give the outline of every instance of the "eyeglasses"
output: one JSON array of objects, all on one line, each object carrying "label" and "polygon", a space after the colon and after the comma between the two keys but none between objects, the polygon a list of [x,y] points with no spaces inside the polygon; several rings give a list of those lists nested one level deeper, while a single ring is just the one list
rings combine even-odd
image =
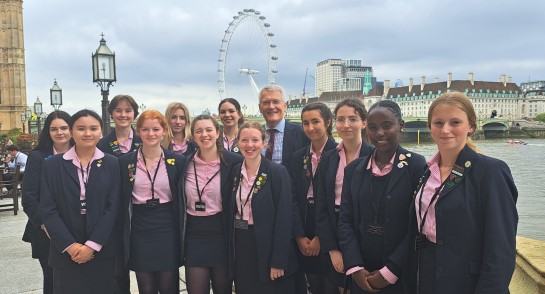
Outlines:
[{"label": "eyeglasses", "polygon": [[362,120],[360,118],[356,116],[351,116],[347,118],[343,117],[337,117],[335,120],[336,124],[340,125],[344,125],[347,120],[349,125],[353,125]]}]

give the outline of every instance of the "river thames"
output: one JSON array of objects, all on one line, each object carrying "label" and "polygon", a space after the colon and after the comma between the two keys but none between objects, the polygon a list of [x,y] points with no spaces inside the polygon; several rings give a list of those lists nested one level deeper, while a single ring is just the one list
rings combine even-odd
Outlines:
[{"label": "river thames", "polygon": [[[519,216],[518,230],[517,235],[545,241],[545,143],[545,139],[525,139],[526,145],[511,145],[506,143],[507,139],[501,140],[484,140],[474,141],[480,152],[486,155],[501,159],[509,165],[519,193],[517,204],[517,208]],[[408,143],[401,144],[407,149],[423,155],[428,160],[436,153],[437,147],[432,143],[427,143],[419,145]]]}]

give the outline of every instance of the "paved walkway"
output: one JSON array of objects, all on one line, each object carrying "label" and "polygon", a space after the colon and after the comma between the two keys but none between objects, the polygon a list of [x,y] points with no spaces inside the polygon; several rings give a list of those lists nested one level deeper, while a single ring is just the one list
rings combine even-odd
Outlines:
[{"label": "paved walkway", "polygon": [[[31,258],[31,245],[21,240],[27,220],[27,216],[21,209],[15,217],[12,212],[0,212],[0,293],[5,294],[21,293],[36,294],[42,293],[42,273],[38,260]],[[138,293],[136,280],[133,272],[131,272],[131,293]],[[187,293],[185,289],[185,284],[182,279],[180,283],[181,288],[180,293]],[[185,278],[184,268],[180,268],[180,277]],[[2,199],[0,204],[9,203],[10,199]]]}]

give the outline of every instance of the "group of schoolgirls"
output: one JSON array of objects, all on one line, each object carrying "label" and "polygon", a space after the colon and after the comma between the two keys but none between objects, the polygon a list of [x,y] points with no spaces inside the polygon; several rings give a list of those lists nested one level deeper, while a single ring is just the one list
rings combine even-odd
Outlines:
[{"label": "group of schoolgirls", "polygon": [[[116,128],[101,139],[102,121],[94,111],[82,110],[71,116],[61,111],[52,112],[45,121],[39,144],[29,157],[23,191],[23,206],[29,218],[24,239],[32,243],[33,257],[39,259],[44,275],[44,293],[130,293],[129,270],[135,271],[139,293],[179,293],[179,267],[184,266],[188,293],[232,293],[233,280],[236,293],[304,293],[298,285],[303,275],[311,293],[506,293],[514,265],[515,236],[518,218],[515,205],[518,194],[508,166],[501,161],[477,153],[469,137],[476,130],[476,119],[470,100],[462,94],[448,93],[436,99],[430,108],[428,122],[438,153],[427,163],[423,157],[400,146],[399,141],[404,124],[399,106],[390,100],[383,100],[366,109],[361,100],[348,98],[338,103],[333,114],[324,103],[310,103],[301,112],[303,131],[311,143],[295,152],[286,167],[268,160],[262,155],[267,146],[265,129],[257,122],[243,122],[240,105],[233,97],[221,100],[218,109],[223,128],[212,116],[200,115],[191,120],[186,106],[181,103],[170,103],[164,115],[154,110],[146,110],[138,117],[135,130],[130,126],[138,113],[138,106],[132,97],[120,94],[113,99],[108,109]],[[333,123],[341,141],[337,144],[332,136]]]}]

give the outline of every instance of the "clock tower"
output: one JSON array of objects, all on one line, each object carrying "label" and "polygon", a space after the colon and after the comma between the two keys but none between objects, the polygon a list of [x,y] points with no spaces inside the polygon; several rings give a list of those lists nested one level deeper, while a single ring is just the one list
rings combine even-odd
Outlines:
[{"label": "clock tower", "polygon": [[23,113],[27,104],[26,93],[24,38],[23,25],[22,0],[0,0],[0,133],[4,133],[13,128],[22,128],[21,114]]}]

